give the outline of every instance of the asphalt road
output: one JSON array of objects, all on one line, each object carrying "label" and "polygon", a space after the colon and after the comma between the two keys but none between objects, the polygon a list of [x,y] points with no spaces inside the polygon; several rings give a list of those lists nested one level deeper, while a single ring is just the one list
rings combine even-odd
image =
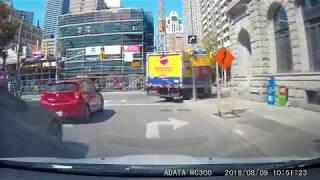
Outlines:
[{"label": "asphalt road", "polygon": [[64,125],[64,142],[74,143],[78,144],[75,151],[82,152],[83,156],[87,158],[120,156],[129,155],[155,154],[185,155],[206,157],[249,158],[272,157],[313,157],[320,153],[320,137],[314,134],[310,134],[274,121],[261,117],[250,117],[249,114],[247,119],[239,121],[235,121],[231,119],[222,119],[215,116],[210,112],[201,110],[201,108],[196,108],[192,102],[188,101],[183,103],[167,102],[159,98],[146,96],[143,92],[131,92],[127,93],[107,93],[104,95],[105,101],[105,109],[103,113],[94,113],[89,123],[73,121]]}]

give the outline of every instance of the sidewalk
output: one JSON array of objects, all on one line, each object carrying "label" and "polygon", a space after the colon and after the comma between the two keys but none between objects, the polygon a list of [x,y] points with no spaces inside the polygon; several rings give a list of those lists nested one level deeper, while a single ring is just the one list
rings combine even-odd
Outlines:
[{"label": "sidewalk", "polygon": [[35,95],[23,95],[22,94],[21,99],[25,101],[30,102],[40,101],[40,96],[42,95],[38,94],[33,94]]},{"label": "sidewalk", "polygon": [[[231,119],[235,122],[241,120],[245,120],[249,119],[254,120],[258,118],[270,120],[275,121],[281,124],[298,129],[302,131],[314,134],[320,135],[320,112],[316,112],[297,108],[289,107],[279,107],[271,106],[266,103],[262,103],[256,102],[237,99],[233,100],[229,98],[221,98],[221,107],[222,117],[217,116],[218,108],[218,103],[216,97],[211,99],[201,99],[196,102],[190,101],[184,102],[189,106],[204,113],[207,113],[216,118]],[[231,114],[233,109],[235,113]]]}]

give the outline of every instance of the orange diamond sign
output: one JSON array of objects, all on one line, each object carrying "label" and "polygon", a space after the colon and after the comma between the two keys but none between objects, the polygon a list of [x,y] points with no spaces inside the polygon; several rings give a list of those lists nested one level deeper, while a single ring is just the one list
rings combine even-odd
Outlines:
[{"label": "orange diamond sign", "polygon": [[228,69],[232,64],[232,62],[234,59],[234,57],[232,53],[226,48],[222,48],[218,50],[215,56],[215,60],[219,65],[221,67],[224,69]]}]

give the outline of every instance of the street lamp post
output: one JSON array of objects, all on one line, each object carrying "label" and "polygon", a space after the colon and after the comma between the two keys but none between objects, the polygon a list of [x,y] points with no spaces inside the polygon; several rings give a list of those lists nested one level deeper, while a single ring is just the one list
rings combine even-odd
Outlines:
[{"label": "street lamp post", "polygon": [[20,57],[21,53],[20,55],[21,47],[21,40],[22,28],[24,20],[24,16],[23,16],[21,21],[20,22],[19,32],[18,37],[17,54],[16,72],[16,81],[17,85],[16,86],[16,90],[17,96],[20,96]]}]

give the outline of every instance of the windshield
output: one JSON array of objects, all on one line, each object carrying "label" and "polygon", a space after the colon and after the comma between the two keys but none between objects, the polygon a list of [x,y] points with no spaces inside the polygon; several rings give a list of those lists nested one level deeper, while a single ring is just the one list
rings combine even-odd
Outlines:
[{"label": "windshield", "polygon": [[320,0],[279,1],[275,0],[258,1],[254,0],[241,1],[237,0],[219,1],[213,0],[38,0],[0,0],[0,97],[0,124],[0,158],[30,158],[34,161],[48,162],[53,160],[63,162],[70,160],[92,164],[111,162],[122,164],[191,164],[226,163],[233,164],[239,161],[247,163],[261,162],[279,162],[287,160],[304,160],[320,158]]},{"label": "windshield", "polygon": [[74,90],[79,86],[75,83],[61,83],[57,84],[51,84],[46,87],[45,91],[53,92],[56,91],[63,91]]}]

